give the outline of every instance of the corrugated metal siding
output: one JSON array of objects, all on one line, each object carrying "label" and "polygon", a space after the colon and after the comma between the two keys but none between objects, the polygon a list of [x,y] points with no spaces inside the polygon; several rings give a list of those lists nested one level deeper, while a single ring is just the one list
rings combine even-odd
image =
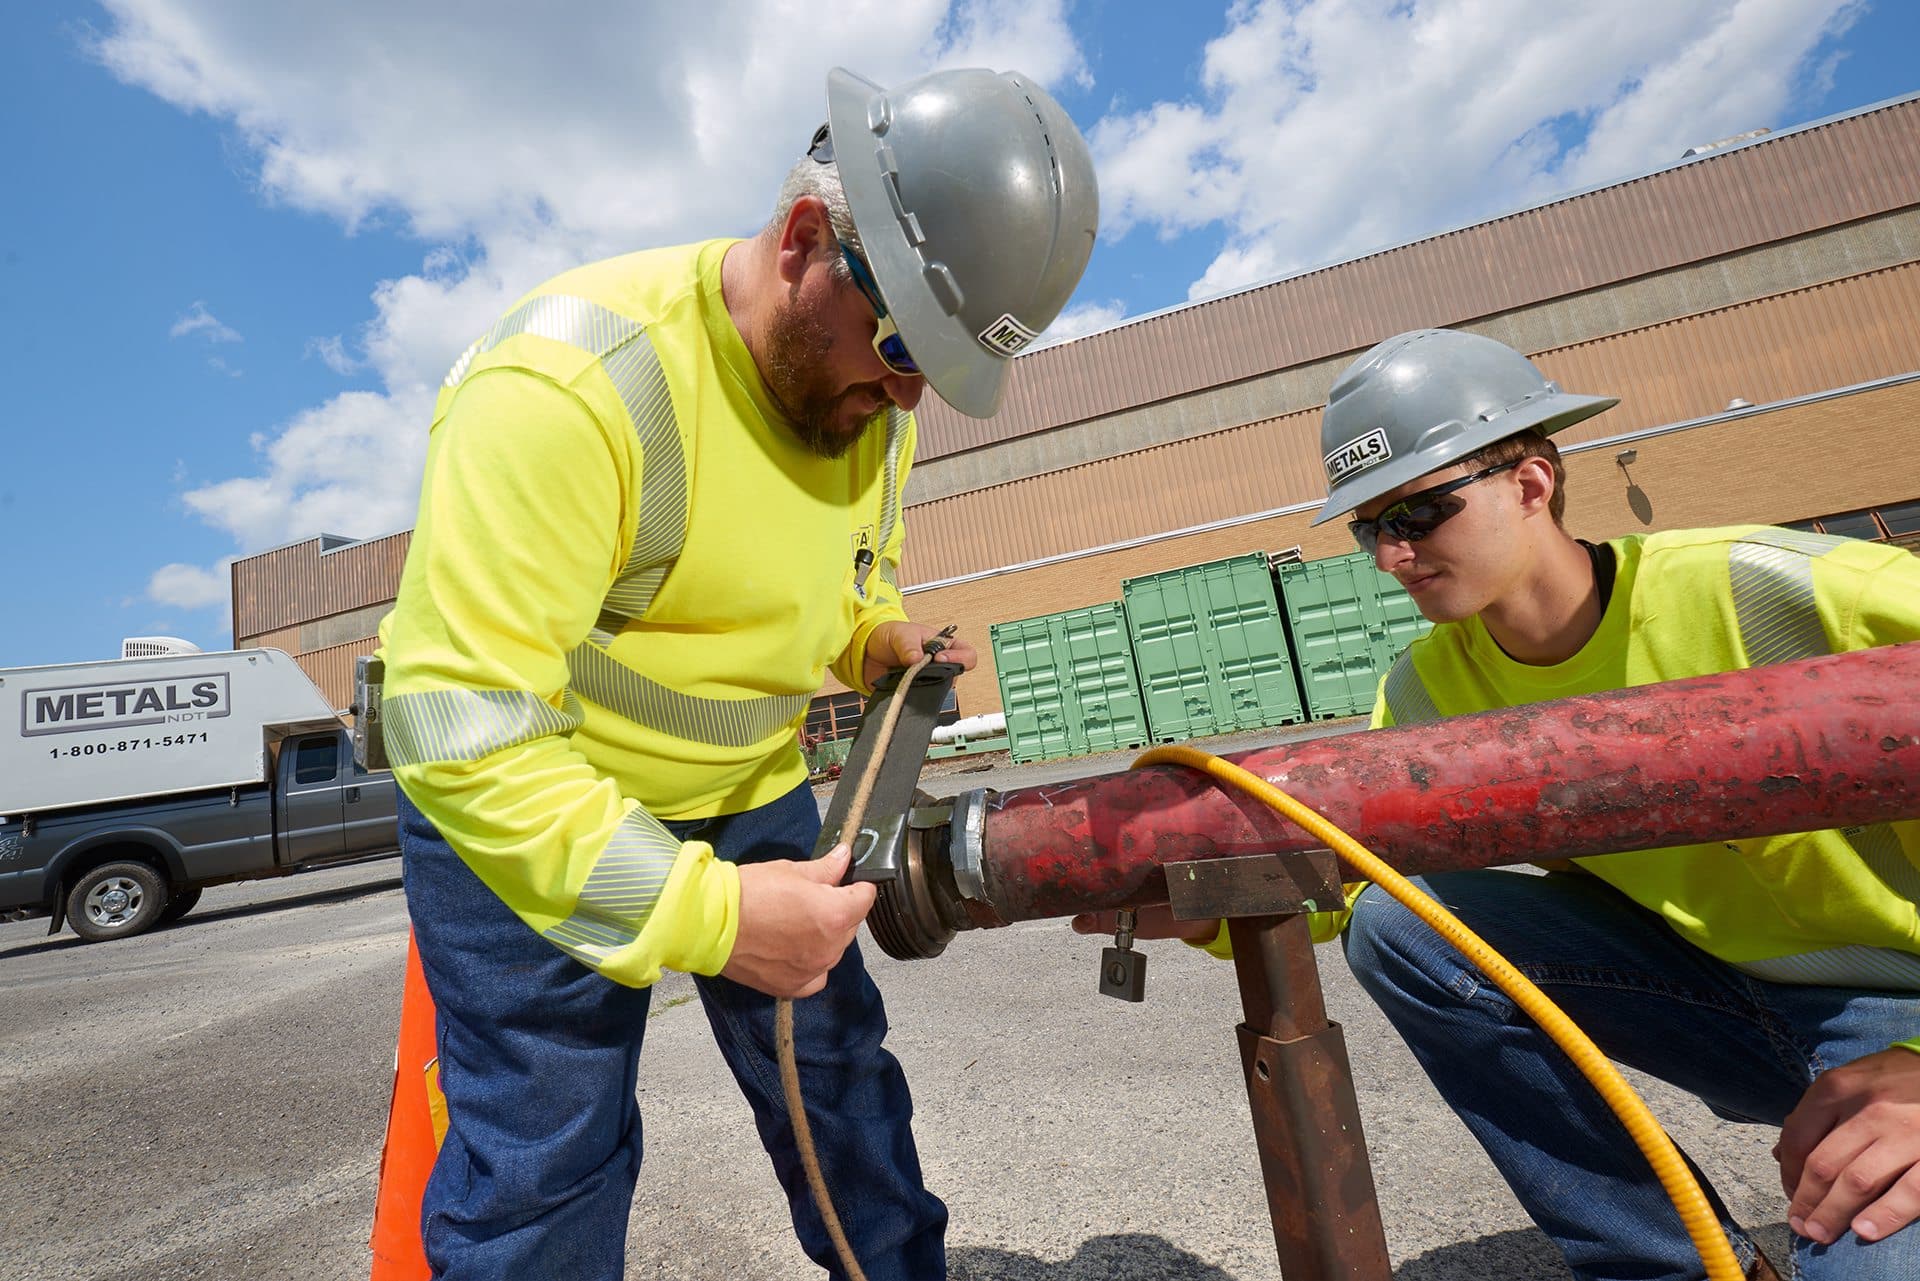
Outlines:
[{"label": "corrugated metal siding", "polygon": [[1920,204],[1920,101],[1909,101],[1785,135],[1620,184],[1187,308],[1017,358],[1003,411],[994,420],[970,420],[929,396],[919,412],[919,457],[935,458],[1366,347],[1390,334],[1425,325],[1449,325]]},{"label": "corrugated metal siding", "polygon": [[261,634],[237,634],[235,640],[236,648],[268,648],[280,650],[291,655],[297,655],[301,650],[299,626],[295,626]]},{"label": "corrugated metal siding", "polygon": [[232,568],[234,631],[236,636],[260,635],[310,620],[392,600],[413,532],[409,530],[323,552],[318,538],[236,561]]},{"label": "corrugated metal siding", "polygon": [[1317,447],[1319,410],[1314,409],[910,507],[905,575],[909,583],[932,581],[1238,515],[1292,502],[1322,481]]},{"label": "corrugated metal siding", "polygon": [[354,664],[359,656],[372,654],[379,644],[375,636],[294,656],[296,661],[312,680],[335,709],[345,709],[351,705],[354,695]]},{"label": "corrugated metal siding", "polygon": [[1920,369],[1920,262],[1857,276],[1539,354],[1536,363],[1565,388],[1622,396],[1622,405],[1557,437],[1568,445],[1669,422],[1683,421],[1721,412],[1735,396],[1760,404]]},{"label": "corrugated metal siding", "polygon": [[[1920,262],[1742,304],[1536,355],[1540,367],[1571,391],[1621,396],[1622,405],[1563,434],[1567,444],[1721,412],[1733,396],[1764,403],[1920,369]],[[1318,499],[1325,492],[1318,447],[1318,407],[1283,416],[910,507],[906,583],[929,582]]]}]

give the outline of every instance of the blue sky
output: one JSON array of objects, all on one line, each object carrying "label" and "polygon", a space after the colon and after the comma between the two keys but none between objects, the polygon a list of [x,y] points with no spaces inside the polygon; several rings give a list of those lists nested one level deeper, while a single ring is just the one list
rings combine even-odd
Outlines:
[{"label": "blue sky", "polygon": [[322,532],[374,536],[410,525],[433,383],[509,299],[565,265],[629,249],[752,230],[822,108],[824,71],[838,63],[887,83],[933,65],[1014,66],[1047,83],[1092,141],[1102,184],[1103,236],[1058,338],[1405,240],[1674,161],[1686,147],[1763,126],[1782,128],[1919,91],[1920,7],[1903,0],[1239,0],[1235,3],[859,0],[797,12],[778,0],[716,0],[696,6],[337,1],[288,7],[187,0],[29,5],[0,44],[0,88],[16,149],[0,210],[0,366],[8,391],[0,469],[0,515],[12,544],[0,562],[0,667],[114,656],[124,635],[174,634],[211,649],[231,644],[225,565],[230,558]]}]

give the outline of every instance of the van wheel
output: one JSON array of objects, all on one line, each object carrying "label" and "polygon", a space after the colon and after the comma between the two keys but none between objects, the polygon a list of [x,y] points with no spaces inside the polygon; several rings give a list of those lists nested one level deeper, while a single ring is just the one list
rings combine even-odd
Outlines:
[{"label": "van wheel", "polygon": [[161,875],[145,863],[126,861],[106,864],[83,875],[75,884],[67,899],[67,917],[76,934],[86,941],[100,941],[139,934],[156,924],[167,905],[167,888]]},{"label": "van wheel", "polygon": [[196,886],[181,890],[172,896],[155,920],[155,926],[168,924],[179,919],[192,910],[200,900],[203,888]]}]

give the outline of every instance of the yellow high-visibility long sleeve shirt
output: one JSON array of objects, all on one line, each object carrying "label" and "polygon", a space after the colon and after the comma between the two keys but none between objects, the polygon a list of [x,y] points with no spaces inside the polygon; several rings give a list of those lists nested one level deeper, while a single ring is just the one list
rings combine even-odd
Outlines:
[{"label": "yellow high-visibility long sleeve shirt", "polygon": [[612,979],[640,987],[656,980],[662,967],[716,974],[730,956],[738,924],[738,872],[702,842],[678,842],[660,822],[741,812],[779,797],[806,777],[794,734],[827,669],[858,690],[871,630],[905,616],[896,584],[904,530],[899,503],[914,446],[912,416],[890,411],[840,460],[809,452],[786,427],[723,303],[719,271],[729,240],[617,257],[560,275],[520,301],[457,361],[436,403],[419,514],[395,607],[381,627],[386,747],[400,785],[481,879],[539,934]]}]

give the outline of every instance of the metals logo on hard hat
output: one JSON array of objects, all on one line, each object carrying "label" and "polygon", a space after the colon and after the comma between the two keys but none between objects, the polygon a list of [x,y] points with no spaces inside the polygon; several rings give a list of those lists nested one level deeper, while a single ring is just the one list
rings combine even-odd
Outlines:
[{"label": "metals logo on hard hat", "polygon": [[978,340],[989,349],[1011,356],[1017,354],[1038,337],[1037,333],[1024,326],[1010,314],[1004,314],[976,336]]},{"label": "metals logo on hard hat", "polygon": [[1325,456],[1324,462],[1330,484],[1338,485],[1350,476],[1392,458],[1392,449],[1384,429],[1377,427],[1363,435],[1343,444]]}]

